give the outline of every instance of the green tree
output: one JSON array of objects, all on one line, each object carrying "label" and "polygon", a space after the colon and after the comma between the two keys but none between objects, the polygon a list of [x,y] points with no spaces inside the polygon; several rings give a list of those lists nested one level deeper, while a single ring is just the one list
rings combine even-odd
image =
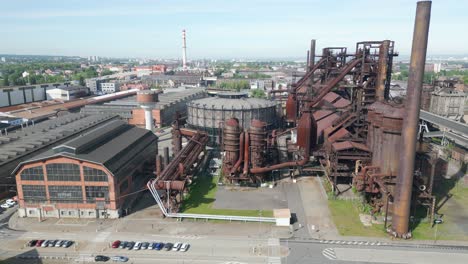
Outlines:
[{"label": "green tree", "polygon": [[9,76],[7,75],[4,76],[3,85],[5,86],[9,86]]},{"label": "green tree", "polygon": [[250,97],[259,98],[265,98],[266,96],[265,92],[263,90],[257,89],[253,89],[250,94],[252,96]]},{"label": "green tree", "polygon": [[79,77],[79,85],[82,86],[86,86],[85,79],[81,74]]}]

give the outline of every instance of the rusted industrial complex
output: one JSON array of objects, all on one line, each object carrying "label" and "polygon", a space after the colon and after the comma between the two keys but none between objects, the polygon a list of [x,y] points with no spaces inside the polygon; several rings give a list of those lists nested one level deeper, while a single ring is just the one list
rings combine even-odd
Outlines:
[{"label": "rusted industrial complex", "polygon": [[[221,173],[222,184],[256,186],[277,179],[305,176],[312,172],[322,175],[328,181],[335,196],[340,195],[353,186],[371,207],[373,213],[383,213],[388,233],[394,237],[408,239],[412,236],[409,226],[411,208],[418,205],[426,208],[427,216],[432,220],[435,213],[434,176],[438,161],[430,151],[419,125],[421,108],[430,101],[422,96],[422,87],[428,38],[431,1],[422,1],[417,6],[406,100],[394,100],[390,92],[393,65],[397,43],[391,40],[360,41],[352,48],[335,46],[316,51],[316,39],[310,43],[305,74],[290,86],[268,92],[276,96],[265,99],[250,97],[244,92],[218,92],[210,98],[205,90],[197,88],[178,93],[164,92],[157,90],[132,90],[98,97],[82,99],[62,104],[20,109],[15,112],[19,117],[32,118],[54,115],[63,110],[81,109],[82,115],[74,114],[68,117],[97,123],[72,130],[74,138],[64,143],[68,136],[65,132],[50,142],[53,149],[35,156],[30,155],[9,165],[8,170],[14,165],[22,216],[45,217],[121,217],[126,200],[121,198],[131,192],[144,191],[146,183],[165,215],[177,212],[195,175],[214,156],[222,160]],[[169,139],[172,145],[172,156],[168,146],[159,154],[155,127],[170,126]],[[19,149],[31,146],[31,155],[39,147],[29,140],[18,146],[14,145],[15,138],[10,135],[6,143],[12,146],[11,153],[0,153],[0,161],[7,162]],[[460,119],[462,109],[454,110],[435,96],[430,103]],[[137,176],[144,170],[150,170],[153,177]],[[456,95],[440,94],[452,98]],[[27,136],[28,128],[23,133]]]},{"label": "rusted industrial complex", "polygon": [[[395,237],[408,238],[412,236],[408,228],[410,206],[420,203],[428,207],[428,214],[434,214],[434,198],[431,192],[433,179],[430,174],[416,173],[428,166],[434,166],[429,155],[425,155],[423,141],[418,142],[419,113],[431,6],[431,2],[419,2],[417,9],[406,104],[393,102],[389,94],[393,59],[398,54],[395,50],[395,43],[390,40],[368,41],[358,42],[353,50],[342,47],[324,48],[320,54],[316,54],[314,39],[308,54],[307,73],[290,88],[285,111],[273,118],[274,109],[267,115],[269,105],[254,107],[243,107],[246,103],[242,96],[230,95],[218,95],[218,99],[203,99],[189,104],[188,126],[205,131],[181,130],[178,119],[173,126],[173,145],[174,159],[158,176],[154,183],[158,189],[170,191],[184,189],[184,179],[190,179],[190,169],[195,165],[204,146],[207,142],[207,130],[210,135],[221,133],[220,145],[223,156],[223,176],[228,183],[249,182],[258,184],[268,179],[272,172],[293,176],[302,171],[322,167],[336,195],[340,194],[339,183],[353,184],[358,191],[362,192],[375,211],[382,211],[393,219],[389,232]],[[181,143],[183,137],[188,139],[188,145],[183,149]]]}]

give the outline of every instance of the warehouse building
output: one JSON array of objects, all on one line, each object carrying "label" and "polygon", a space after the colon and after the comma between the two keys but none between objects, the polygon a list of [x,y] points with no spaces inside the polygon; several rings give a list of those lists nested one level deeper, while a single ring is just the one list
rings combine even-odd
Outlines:
[{"label": "warehouse building", "polygon": [[[170,125],[174,119],[176,112],[178,112],[183,116],[185,116],[187,112],[187,103],[194,100],[206,97],[206,92],[202,89],[189,89],[185,90],[179,90],[176,92],[166,92],[159,95],[159,102],[155,103],[152,108],[152,112],[154,123],[156,127],[161,127]],[[145,127],[145,120],[144,111],[136,101],[136,96],[126,98],[113,101],[102,104],[88,105],[81,109],[82,113],[95,115],[102,114],[107,114],[118,115],[129,123],[141,127]]]},{"label": "warehouse building", "polygon": [[142,172],[146,165],[154,167],[154,162],[157,151],[157,137],[150,131],[129,125],[120,120],[113,120],[90,131],[28,160],[20,163],[14,171],[17,184],[20,217],[57,218],[65,217],[72,218],[119,218],[122,214],[122,208],[130,197],[126,195],[144,188],[148,179]]},{"label": "warehouse building", "polygon": [[16,192],[15,179],[11,175],[13,171],[19,163],[27,160],[45,151],[66,141],[99,125],[109,122],[118,118],[118,116],[103,115],[95,116],[91,116],[83,114],[68,114],[56,118],[24,127],[13,132],[2,132],[0,139],[0,198],[11,196]]}]

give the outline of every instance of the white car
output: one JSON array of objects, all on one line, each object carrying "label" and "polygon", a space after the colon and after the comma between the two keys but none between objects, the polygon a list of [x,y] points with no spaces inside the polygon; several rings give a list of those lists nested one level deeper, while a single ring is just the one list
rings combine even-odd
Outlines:
[{"label": "white car", "polygon": [[13,199],[9,199],[5,201],[5,203],[13,206],[14,205],[16,205],[16,201],[13,200]]},{"label": "white car", "polygon": [[5,203],[0,206],[0,207],[5,209],[13,207],[13,205]]},{"label": "white car", "polygon": [[48,247],[50,240],[45,240],[41,245],[41,247]]},{"label": "white car", "polygon": [[186,252],[190,246],[191,245],[187,243],[183,243],[180,249],[181,252]]},{"label": "white car", "polygon": [[142,242],[138,242],[140,241],[136,242],[133,248],[135,250],[140,250],[142,245]]},{"label": "white car", "polygon": [[182,243],[181,242],[177,242],[173,245],[172,250],[173,251],[179,251],[180,247],[181,249]]}]

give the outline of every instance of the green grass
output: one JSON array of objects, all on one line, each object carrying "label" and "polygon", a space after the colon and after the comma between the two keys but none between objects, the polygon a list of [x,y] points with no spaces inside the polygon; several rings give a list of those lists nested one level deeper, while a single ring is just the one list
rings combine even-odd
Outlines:
[{"label": "green grass", "polygon": [[328,202],[330,211],[334,222],[337,228],[340,235],[347,236],[363,236],[378,237],[382,237],[386,235],[383,225],[375,225],[375,224],[370,227],[366,227],[360,222],[359,217],[359,203],[361,202],[355,201],[332,199],[329,199]]},{"label": "green grass", "polygon": [[202,214],[223,215],[246,216],[253,216],[272,217],[274,213],[270,210],[244,210],[222,209],[217,209],[211,208],[214,202],[217,189],[217,184],[219,176],[199,175],[189,187],[190,191],[188,197],[186,197],[181,207],[181,212],[186,213]]}]

